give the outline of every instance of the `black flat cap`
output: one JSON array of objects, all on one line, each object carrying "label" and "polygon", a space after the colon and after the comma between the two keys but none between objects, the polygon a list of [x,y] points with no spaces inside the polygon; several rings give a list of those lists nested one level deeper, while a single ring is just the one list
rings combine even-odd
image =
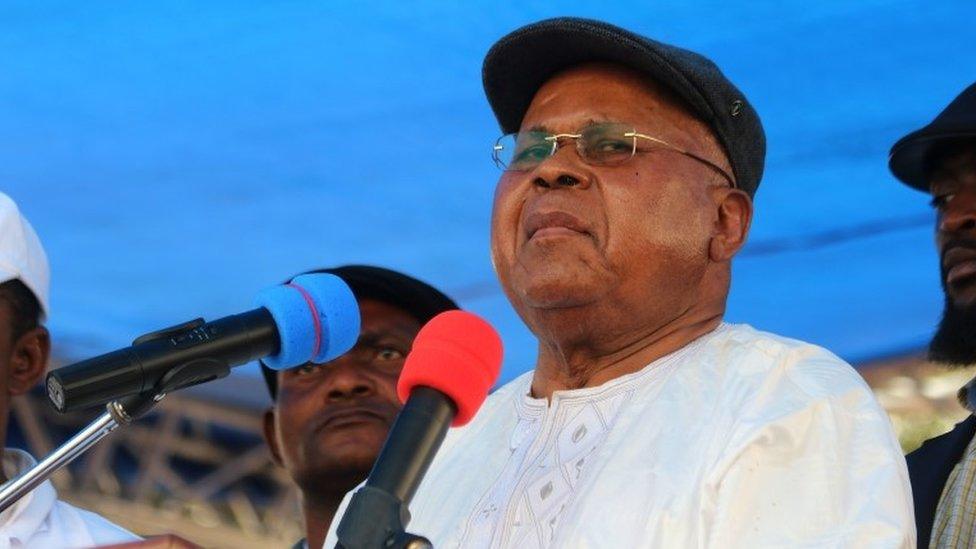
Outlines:
[{"label": "black flat cap", "polygon": [[[394,306],[405,311],[415,317],[422,325],[439,313],[460,308],[453,300],[432,286],[405,274],[381,267],[361,265],[347,265],[333,268],[313,270],[307,273],[328,273],[339,277],[349,286],[357,300],[371,299]],[[261,364],[261,369],[273,401],[277,398],[277,372]]]},{"label": "black flat cap", "polygon": [[483,83],[488,100],[504,134],[517,131],[536,91],[555,74],[569,67],[588,62],[609,62],[623,65],[643,73],[675,92],[703,122],[709,125],[724,148],[733,169],[737,187],[754,196],[764,170],[765,136],[758,115],[742,93],[727,79],[712,61],[694,52],[659,42],[601,21],[569,17],[544,20],[515,30],[495,43],[486,56],[483,67]]},{"label": "black flat cap", "polygon": [[920,191],[929,192],[928,176],[931,168],[930,163],[932,153],[940,147],[960,139],[976,138],[976,82],[957,97],[928,125],[901,138],[891,149],[889,159],[889,167],[894,176],[906,184]]}]

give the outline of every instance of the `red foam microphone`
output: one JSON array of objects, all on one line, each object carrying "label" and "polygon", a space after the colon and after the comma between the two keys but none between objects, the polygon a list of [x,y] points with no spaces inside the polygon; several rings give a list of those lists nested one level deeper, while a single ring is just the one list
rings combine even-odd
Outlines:
[{"label": "red foam microphone", "polygon": [[449,397],[458,409],[451,425],[462,426],[471,420],[487,396],[488,392],[499,376],[503,353],[501,341],[497,333],[486,321],[475,315],[464,311],[455,310],[442,313],[434,317],[420,330],[407,357],[398,382],[397,392],[401,402],[406,403],[412,391],[417,387],[429,387],[437,390]]},{"label": "red foam microphone", "polygon": [[435,316],[419,332],[408,355],[398,383],[397,392],[404,404],[364,485],[353,496],[337,528],[339,547],[352,549],[396,546],[409,520],[408,506],[451,425],[464,425],[476,414],[499,374],[503,355],[500,337],[489,324],[474,314],[462,311],[448,311]]}]

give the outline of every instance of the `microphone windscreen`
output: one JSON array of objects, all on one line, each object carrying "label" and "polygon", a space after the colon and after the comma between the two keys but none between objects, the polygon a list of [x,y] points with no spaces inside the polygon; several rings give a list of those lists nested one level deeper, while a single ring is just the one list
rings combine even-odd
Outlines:
[{"label": "microphone windscreen", "polygon": [[442,312],[430,320],[419,332],[407,357],[398,382],[397,391],[402,403],[406,401],[414,387],[426,386],[446,394],[455,404],[458,411],[453,422],[454,426],[464,425],[475,415],[500,374],[503,352],[501,339],[492,326],[474,314],[458,310]]},{"label": "microphone windscreen", "polygon": [[263,359],[263,363],[272,369],[281,370],[296,367],[308,362],[325,363],[347,352],[358,340],[360,329],[360,314],[357,301],[348,285],[339,276],[323,273],[315,273],[296,277],[288,284],[269,288],[259,293],[255,301],[256,305],[266,308],[271,314],[278,330],[280,342],[279,352]]}]

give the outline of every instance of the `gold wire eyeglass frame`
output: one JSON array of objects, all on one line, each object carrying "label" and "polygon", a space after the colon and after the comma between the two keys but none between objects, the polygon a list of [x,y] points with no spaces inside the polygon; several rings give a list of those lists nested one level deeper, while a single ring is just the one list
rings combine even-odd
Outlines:
[{"label": "gold wire eyeglass frame", "polygon": [[[700,156],[675,146],[660,139],[633,131],[623,133],[623,137],[633,138],[631,156],[621,161],[625,162],[637,154],[637,138],[645,139],[660,145],[664,148],[691,158],[707,166],[724,178],[732,188],[737,188],[734,179],[725,170],[714,163]],[[544,139],[553,144],[548,156],[552,156],[558,151],[560,139],[572,139],[577,141],[577,151],[581,158],[589,163],[579,146],[579,140],[583,137],[583,133],[571,134],[566,133],[562,134],[545,135]],[[499,156],[504,147],[501,142],[505,137],[518,134],[505,134],[497,139],[492,154],[494,163],[501,169],[507,171],[525,171],[507,168]],[[612,163],[616,165],[620,163]]]}]

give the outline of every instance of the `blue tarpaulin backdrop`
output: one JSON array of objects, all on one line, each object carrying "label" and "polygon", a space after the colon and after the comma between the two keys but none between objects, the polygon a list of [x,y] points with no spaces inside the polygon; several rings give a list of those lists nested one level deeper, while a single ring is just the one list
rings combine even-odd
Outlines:
[{"label": "blue tarpaulin backdrop", "polygon": [[[3,2],[0,6],[0,187],[22,205],[47,247],[53,270],[52,330],[61,356],[80,358],[121,346],[142,333],[200,315],[211,318],[248,308],[255,291],[305,269],[351,262],[373,263],[403,270],[436,284],[499,328],[506,342],[505,380],[532,367],[534,341],[511,310],[495,279],[487,253],[490,199],[498,173],[488,157],[497,129],[480,87],[480,61],[493,40],[524,23],[556,15],[594,16],[711,56],[753,101],[765,124],[770,148],[750,243],[736,262],[728,319],[820,344],[855,362],[920,348],[938,320],[941,302],[927,196],[898,185],[886,171],[887,150],[898,137],[926,122],[976,78],[976,2],[956,1],[827,0],[818,2],[499,2]],[[265,398],[253,366],[207,387],[208,392],[254,404]]]}]

